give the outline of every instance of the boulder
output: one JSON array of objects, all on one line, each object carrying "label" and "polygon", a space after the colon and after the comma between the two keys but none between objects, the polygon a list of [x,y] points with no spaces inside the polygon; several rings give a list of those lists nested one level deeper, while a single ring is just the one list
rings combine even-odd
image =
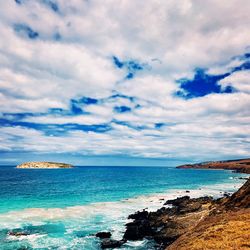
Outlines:
[{"label": "boulder", "polygon": [[109,232],[98,232],[98,234],[97,232],[95,236],[101,239],[108,238],[112,237],[111,236],[111,233]]},{"label": "boulder", "polygon": [[107,239],[103,239],[101,243],[101,247],[102,249],[113,248],[117,248],[122,246],[126,241],[124,240],[119,240]]},{"label": "boulder", "polygon": [[190,199],[190,197],[188,196],[184,196],[182,197],[178,197],[178,198],[166,201],[164,205],[169,205],[178,206],[182,205],[182,206],[186,204]]},{"label": "boulder", "polygon": [[12,231],[8,232],[9,237],[10,236],[14,236],[18,237],[21,236],[25,236],[30,235],[26,232],[22,231],[15,231],[17,232],[13,231]]},{"label": "boulder", "polygon": [[135,213],[128,216],[128,220],[129,219],[139,220],[148,218],[149,213],[147,211],[143,210],[144,211],[138,211]]},{"label": "boulder", "polygon": [[152,234],[152,229],[151,227],[148,219],[144,219],[140,220],[136,220],[133,222],[127,223],[126,226],[126,230],[123,238],[127,240],[142,240],[144,237],[153,235]]}]

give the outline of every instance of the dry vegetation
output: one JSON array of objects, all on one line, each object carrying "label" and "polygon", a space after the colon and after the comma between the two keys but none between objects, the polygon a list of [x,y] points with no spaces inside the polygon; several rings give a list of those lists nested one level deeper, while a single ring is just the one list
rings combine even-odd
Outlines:
[{"label": "dry vegetation", "polygon": [[250,250],[250,208],[246,209],[242,209],[238,211],[230,211],[223,213],[215,215],[210,216],[200,223],[192,230],[186,234],[182,236],[175,242],[166,249],[171,250],[223,250],[245,250],[243,249]]},{"label": "dry vegetation", "polygon": [[205,162],[205,163],[190,164],[182,165],[176,168],[188,168],[207,169],[223,169],[234,170],[238,172],[247,173],[249,173],[250,175],[250,159],[242,159],[238,160],[222,161]]}]

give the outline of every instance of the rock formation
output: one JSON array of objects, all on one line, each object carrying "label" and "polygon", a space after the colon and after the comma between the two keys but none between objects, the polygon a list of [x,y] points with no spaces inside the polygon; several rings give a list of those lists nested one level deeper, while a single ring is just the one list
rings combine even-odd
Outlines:
[{"label": "rock formation", "polygon": [[139,212],[129,216],[130,219],[134,219],[134,221],[126,224],[126,230],[124,234],[124,240],[140,240],[146,237],[152,237],[158,245],[158,248],[163,248],[169,245],[175,241],[179,237],[199,222],[202,218],[208,214],[209,207],[213,206],[213,202],[212,198],[208,197],[204,197],[195,199],[191,199],[188,195],[177,199],[167,201],[164,205],[170,205],[173,207],[163,207],[155,212],[150,212],[145,211]]}]

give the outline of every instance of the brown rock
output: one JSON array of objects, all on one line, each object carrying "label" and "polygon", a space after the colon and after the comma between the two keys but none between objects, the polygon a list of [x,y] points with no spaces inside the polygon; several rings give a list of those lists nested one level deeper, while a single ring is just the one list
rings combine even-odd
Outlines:
[{"label": "brown rock", "polygon": [[26,232],[21,231],[13,232],[15,231],[12,231],[8,232],[9,237],[10,236],[14,236],[18,237],[21,236],[25,236],[30,235]]}]

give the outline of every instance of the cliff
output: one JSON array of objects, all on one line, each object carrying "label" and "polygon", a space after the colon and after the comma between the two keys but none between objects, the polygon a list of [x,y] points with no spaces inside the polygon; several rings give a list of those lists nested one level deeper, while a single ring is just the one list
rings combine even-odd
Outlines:
[{"label": "cliff", "polygon": [[50,162],[28,162],[21,164],[16,167],[16,168],[27,169],[53,169],[68,168],[72,168],[73,166],[69,164],[62,163]]},{"label": "cliff", "polygon": [[237,172],[246,173],[250,174],[250,158],[246,158],[248,159],[231,160],[225,161],[214,161],[201,163],[191,164],[182,165],[177,167],[178,168],[186,169],[190,168],[199,169],[221,169],[232,170]]}]

